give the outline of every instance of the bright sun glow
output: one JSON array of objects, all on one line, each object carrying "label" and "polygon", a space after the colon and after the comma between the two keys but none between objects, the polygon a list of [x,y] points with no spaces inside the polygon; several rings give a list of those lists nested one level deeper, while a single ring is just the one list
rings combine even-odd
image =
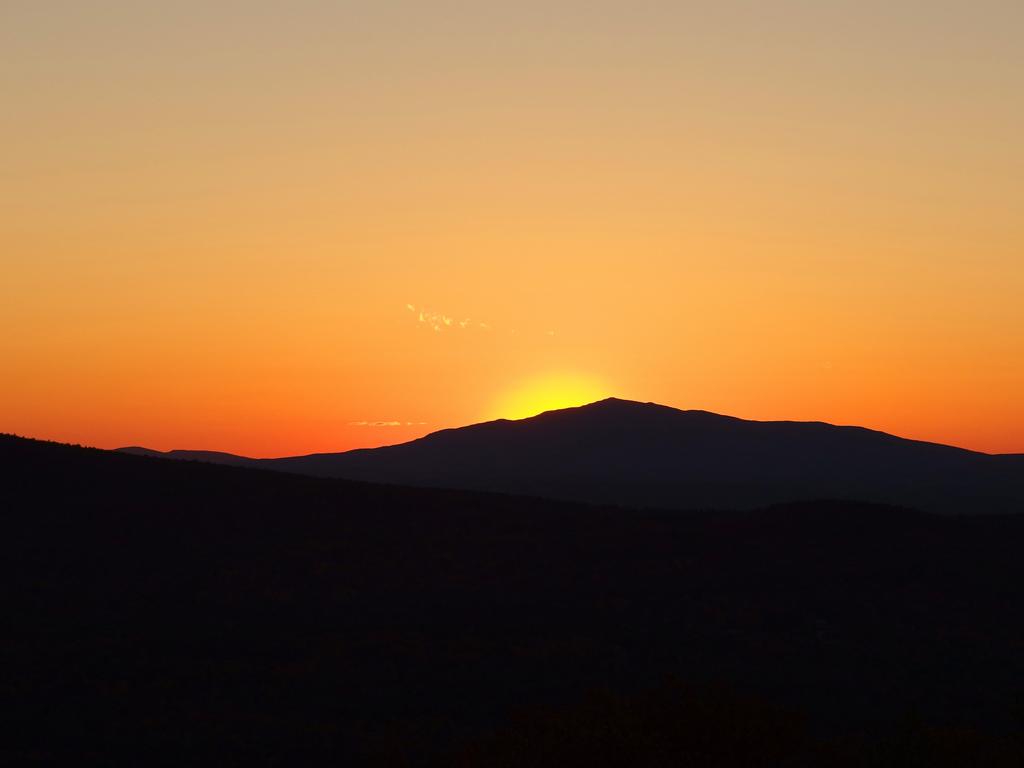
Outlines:
[{"label": "bright sun glow", "polygon": [[497,418],[519,419],[529,417],[545,411],[582,405],[602,399],[610,395],[600,383],[589,377],[572,374],[543,375],[527,381],[500,398],[495,409]]}]

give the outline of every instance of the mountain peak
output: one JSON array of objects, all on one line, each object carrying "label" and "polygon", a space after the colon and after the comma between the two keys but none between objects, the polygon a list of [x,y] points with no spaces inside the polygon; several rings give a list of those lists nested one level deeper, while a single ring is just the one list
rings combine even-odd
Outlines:
[{"label": "mountain peak", "polygon": [[[644,405],[644,403],[637,401],[610,396],[601,400],[595,401],[587,405],[590,406],[633,406]],[[653,403],[645,403],[649,405]]]},{"label": "mountain peak", "polygon": [[546,412],[553,414],[572,414],[602,416],[612,415],[623,418],[641,418],[645,419],[665,417],[672,418],[683,416],[709,416],[725,419],[731,419],[731,417],[726,417],[703,410],[686,410],[650,401],[646,402],[620,398],[613,396],[584,405],[554,410]]},{"label": "mountain peak", "polygon": [[550,409],[523,419],[515,420],[529,423],[538,420],[545,422],[552,420],[571,423],[593,421],[604,421],[610,418],[617,420],[640,418],[650,418],[653,414],[686,413],[675,408],[651,402],[643,402],[615,397],[609,397],[582,405]]},{"label": "mountain peak", "polygon": [[948,512],[1020,511],[1024,488],[1018,457],[997,458],[945,446],[912,441],[877,432],[816,422],[751,421],[701,410],[683,410],[660,404],[610,397],[584,405],[548,411],[525,419],[492,421],[433,433],[408,443],[371,449],[268,460],[253,460],[205,452],[176,451],[162,456],[268,468],[304,474],[397,484],[481,490],[638,507],[683,508],[753,508],[770,504],[823,499],[854,499]]},{"label": "mountain peak", "polygon": [[645,402],[620,398],[612,396],[606,398],[573,408],[559,409],[561,410],[608,411],[606,410],[627,411],[658,409],[677,410],[668,406],[652,402]]}]

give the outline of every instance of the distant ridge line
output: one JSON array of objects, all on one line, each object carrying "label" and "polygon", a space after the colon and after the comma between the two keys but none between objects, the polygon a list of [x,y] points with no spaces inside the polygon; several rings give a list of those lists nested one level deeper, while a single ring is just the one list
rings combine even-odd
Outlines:
[{"label": "distant ridge line", "polygon": [[1024,455],[995,455],[937,443],[909,439],[858,426],[836,425],[819,421],[753,421],[702,410],[683,410],[655,403],[609,398],[586,405],[549,411],[521,420],[501,419],[437,431],[399,445],[268,459],[255,459],[222,452],[176,450],[163,453],[133,446],[122,451],[159,457],[249,466],[307,475],[403,485],[488,491],[630,507],[751,509],[768,505],[833,498],[960,514],[1024,511]]}]

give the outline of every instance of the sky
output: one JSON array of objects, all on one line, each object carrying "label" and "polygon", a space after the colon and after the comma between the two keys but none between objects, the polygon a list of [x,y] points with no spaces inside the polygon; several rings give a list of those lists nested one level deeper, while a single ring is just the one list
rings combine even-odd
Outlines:
[{"label": "sky", "polygon": [[615,396],[758,419],[823,420],[993,452],[1024,452],[1024,5],[1019,0],[658,2],[431,2],[6,0],[0,7],[0,329],[0,431],[103,447],[193,448],[275,457],[400,442],[438,429]]}]

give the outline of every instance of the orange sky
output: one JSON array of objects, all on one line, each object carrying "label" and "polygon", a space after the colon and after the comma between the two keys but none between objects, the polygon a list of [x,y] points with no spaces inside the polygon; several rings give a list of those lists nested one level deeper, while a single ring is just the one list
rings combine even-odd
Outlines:
[{"label": "orange sky", "polygon": [[1024,452],[1024,47],[1019,44],[1024,8],[1019,2],[763,2],[279,3],[15,2],[0,15],[3,173],[0,206],[0,431],[108,447],[131,444],[284,455],[396,442],[436,429],[613,395],[760,419],[790,418],[849,423],[989,451]]}]

